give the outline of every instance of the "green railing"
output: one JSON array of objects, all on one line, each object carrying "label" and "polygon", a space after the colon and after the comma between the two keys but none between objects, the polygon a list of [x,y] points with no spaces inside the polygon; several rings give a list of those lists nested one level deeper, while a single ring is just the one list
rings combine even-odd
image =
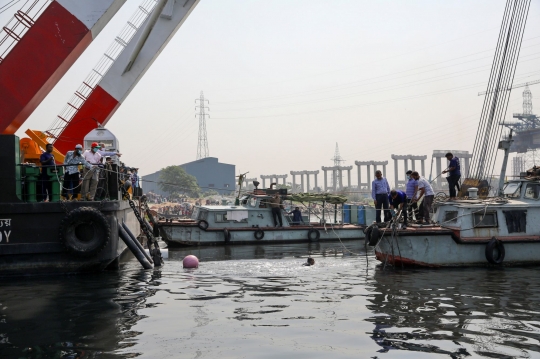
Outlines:
[{"label": "green railing", "polygon": [[[56,166],[46,166],[40,167],[32,164],[32,165],[21,164],[21,194],[18,196],[25,202],[29,202],[31,203],[38,202],[38,196],[41,192],[41,187],[45,186],[50,189],[49,198],[49,202],[56,202],[60,201],[61,190],[64,171],[64,166],[60,165]],[[40,170],[43,169],[44,173]]]}]

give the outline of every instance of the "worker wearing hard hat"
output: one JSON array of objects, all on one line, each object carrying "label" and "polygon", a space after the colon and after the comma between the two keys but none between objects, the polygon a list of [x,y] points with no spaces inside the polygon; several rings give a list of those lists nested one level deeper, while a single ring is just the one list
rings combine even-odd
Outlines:
[{"label": "worker wearing hard hat", "polygon": [[[93,202],[96,191],[99,179],[99,171],[96,166],[91,169],[85,168],[83,170],[83,183],[81,195],[83,200],[89,200]],[[100,165],[102,156],[99,152],[100,148],[99,144],[96,142],[91,143],[91,149],[85,151],[83,156],[85,160],[89,163],[93,165]]]},{"label": "worker wearing hard hat", "polygon": [[77,144],[74,150],[67,152],[64,160],[65,170],[63,188],[63,193],[65,198],[70,199],[76,200],[81,190],[79,183],[80,181],[79,165],[81,164],[85,166],[86,168],[91,169],[92,165],[87,162],[82,155],[83,155],[83,149],[81,144]]}]

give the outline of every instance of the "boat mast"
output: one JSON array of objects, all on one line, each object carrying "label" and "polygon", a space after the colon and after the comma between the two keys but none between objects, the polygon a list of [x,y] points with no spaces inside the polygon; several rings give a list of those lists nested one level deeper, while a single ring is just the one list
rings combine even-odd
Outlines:
[{"label": "boat mast", "polygon": [[499,184],[498,195],[502,196],[504,193],[504,187],[506,172],[507,164],[510,151],[510,148],[513,141],[512,136],[512,130],[511,128],[509,136],[507,140],[501,140],[499,143],[498,147],[499,149],[503,149],[505,152],[499,180]]}]

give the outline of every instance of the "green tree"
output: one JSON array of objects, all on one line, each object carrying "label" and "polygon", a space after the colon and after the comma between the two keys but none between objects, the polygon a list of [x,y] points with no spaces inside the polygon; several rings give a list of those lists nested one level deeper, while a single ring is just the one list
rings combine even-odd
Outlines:
[{"label": "green tree", "polygon": [[187,174],[183,168],[179,166],[169,166],[161,170],[159,178],[160,182],[159,185],[162,190],[172,195],[179,195],[183,194],[192,197],[199,197],[200,193],[200,189],[194,176]]}]

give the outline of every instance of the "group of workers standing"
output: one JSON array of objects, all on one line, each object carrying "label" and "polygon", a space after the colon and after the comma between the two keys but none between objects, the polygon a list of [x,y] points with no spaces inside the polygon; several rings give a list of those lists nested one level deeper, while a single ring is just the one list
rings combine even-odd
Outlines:
[{"label": "group of workers standing", "polygon": [[[376,209],[376,222],[381,223],[381,212],[384,212],[384,222],[388,222],[393,218],[390,209],[394,209],[401,212],[403,216],[403,229],[407,228],[407,223],[415,218],[418,224],[430,224],[433,203],[435,194],[430,182],[422,176],[416,171],[409,170],[406,173],[408,179],[405,191],[395,189],[391,190],[387,180],[383,176],[380,170],[375,172],[375,179],[372,183],[372,196]],[[445,155],[449,162],[448,168],[442,172],[442,174],[449,173],[448,179],[450,199],[454,199],[459,191],[459,181],[461,176],[459,159],[450,152]],[[421,205],[419,207],[418,202],[423,198]]]},{"label": "group of workers standing", "polygon": [[[65,167],[62,190],[62,196],[69,200],[78,200],[80,195],[80,199],[92,201],[97,198],[106,198],[108,173],[113,172],[113,163],[112,156],[116,156],[120,157],[122,154],[115,151],[105,151],[105,146],[103,143],[93,142],[90,149],[83,151],[82,145],[77,144],[73,150],[67,152],[64,158],[64,167]],[[38,201],[46,201],[51,198],[52,184],[47,174],[46,167],[55,166],[55,160],[53,154],[54,148],[52,144],[46,144],[46,150],[40,157],[40,163],[42,167],[42,171],[39,180]],[[137,173],[138,169],[132,168],[130,173],[125,167],[119,167],[118,173],[124,183],[134,187],[139,187],[139,181]],[[84,166],[81,173],[80,166]]]}]

